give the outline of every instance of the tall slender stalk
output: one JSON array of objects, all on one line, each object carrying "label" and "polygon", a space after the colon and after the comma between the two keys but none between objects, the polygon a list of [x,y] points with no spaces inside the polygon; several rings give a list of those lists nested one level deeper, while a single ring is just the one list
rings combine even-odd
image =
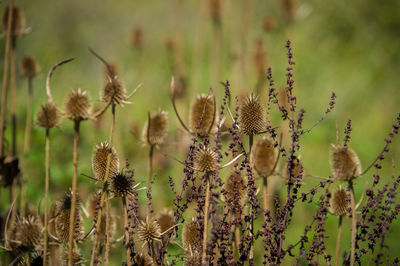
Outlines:
[{"label": "tall slender stalk", "polygon": [[[265,217],[265,212],[268,208],[269,210],[268,197],[267,177],[263,177],[263,206],[264,215]],[[265,218],[267,218],[266,216]]]},{"label": "tall slender stalk", "polygon": [[45,173],[46,178],[45,183],[45,203],[44,224],[44,248],[43,265],[46,266],[47,264],[47,259],[48,239],[48,211],[49,213],[48,206],[49,182],[50,178],[50,129],[46,127],[45,154],[45,168],[46,166]]},{"label": "tall slender stalk", "polygon": [[132,266],[132,262],[130,252],[131,254],[129,247],[129,232],[128,217],[127,204],[126,202],[127,200],[125,196],[124,198],[122,198],[123,209],[124,217],[124,243],[126,250],[126,258],[127,266]]},{"label": "tall slender stalk", "polygon": [[355,265],[354,264],[355,258],[355,244],[357,229],[357,219],[356,215],[355,202],[354,189],[352,181],[349,181],[350,193],[351,201],[352,221],[352,225],[351,244],[350,263],[351,266]]},{"label": "tall slender stalk", "polygon": [[[147,191],[148,195],[150,193],[151,185],[152,169],[153,165],[153,161],[154,145],[150,145],[149,156],[148,160],[147,177]],[[151,210],[151,200],[148,196],[147,198],[147,216],[150,216]]]},{"label": "tall slender stalk", "polygon": [[339,258],[340,244],[341,239],[342,223],[342,216],[339,216],[338,225],[337,239],[336,244],[335,261],[335,266],[337,266],[339,262]]},{"label": "tall slender stalk", "polygon": [[[254,234],[253,230],[254,226],[254,218],[255,217],[251,218],[250,230],[251,238],[250,250],[249,259],[251,263],[253,261],[254,251]],[[253,143],[253,137],[254,137],[251,133],[249,136],[249,151],[248,155],[250,167],[252,167],[252,162],[251,155]],[[249,212],[252,213],[254,212],[253,206],[251,204]]]},{"label": "tall slender stalk", "polygon": [[202,256],[201,261],[202,265],[206,264],[206,253],[207,249],[206,244],[207,246],[208,219],[209,207],[210,195],[211,179],[212,175],[208,172],[206,174],[206,188],[205,203],[204,220],[203,239],[202,252]]},{"label": "tall slender stalk", "polygon": [[73,259],[74,237],[74,227],[76,214],[77,188],[78,165],[78,150],[79,138],[80,120],[75,120],[74,123],[74,140],[73,163],[73,172],[72,189],[71,208],[69,228],[68,254],[68,265],[71,266],[73,265]]}]

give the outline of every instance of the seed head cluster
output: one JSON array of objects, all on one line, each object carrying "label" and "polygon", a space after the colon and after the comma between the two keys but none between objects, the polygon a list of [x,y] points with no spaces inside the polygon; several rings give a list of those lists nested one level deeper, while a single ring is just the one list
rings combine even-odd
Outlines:
[{"label": "seed head cluster", "polygon": [[198,95],[191,108],[190,119],[190,127],[191,131],[201,136],[205,136],[210,133],[214,133],[216,129],[216,119],[215,115],[216,113],[214,99],[211,95],[203,95]]},{"label": "seed head cluster", "polygon": [[358,157],[356,153],[350,148],[346,146],[332,145],[331,150],[331,166],[333,177],[337,180],[345,181],[349,181],[354,179],[358,177],[361,173],[361,165]]},{"label": "seed head cluster", "polygon": [[143,140],[149,144],[150,145],[161,145],[164,143],[167,131],[168,123],[168,116],[167,118],[168,113],[164,111],[158,111],[158,112],[151,116],[149,120],[145,126],[143,132]]},{"label": "seed head cluster", "polygon": [[60,121],[60,113],[59,111],[53,102],[49,102],[41,106],[37,114],[37,125],[41,127],[49,129],[58,126]]},{"label": "seed head cluster", "polygon": [[340,188],[336,190],[333,194],[333,196],[330,203],[331,205],[333,214],[337,216],[342,216],[346,214],[350,206],[349,207],[348,198],[350,197],[344,188],[340,187]]},{"label": "seed head cluster", "polygon": [[254,135],[260,133],[264,131],[266,127],[266,120],[263,106],[262,106],[258,96],[251,94],[245,100],[242,104],[239,111],[239,123],[241,127],[243,132],[247,135]]},{"label": "seed head cluster", "polygon": [[208,148],[202,148],[197,151],[195,156],[194,167],[197,171],[204,172],[212,172],[217,170],[218,168],[218,155],[212,149]]},{"label": "seed head cluster", "polygon": [[254,148],[253,153],[253,159],[254,167],[259,175],[263,177],[267,177],[271,175],[275,165],[277,158],[277,151],[274,147],[274,143],[272,139],[266,136],[262,136],[264,137],[259,138]]},{"label": "seed head cluster", "polygon": [[116,175],[119,170],[119,161],[118,156],[115,150],[111,145],[106,142],[103,142],[96,145],[95,149],[92,156],[92,168],[96,179],[103,182],[105,181],[106,174],[107,168],[107,161],[109,156],[109,178]]},{"label": "seed head cluster", "polygon": [[65,103],[65,117],[72,120],[77,121],[86,120],[90,118],[90,103],[86,91],[82,91],[79,89],[71,92],[67,97]]}]

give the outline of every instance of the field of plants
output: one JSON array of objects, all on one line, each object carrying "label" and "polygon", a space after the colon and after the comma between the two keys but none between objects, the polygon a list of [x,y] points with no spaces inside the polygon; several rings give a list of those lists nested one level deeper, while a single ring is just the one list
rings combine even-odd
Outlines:
[{"label": "field of plants", "polygon": [[337,1],[327,4],[320,1],[281,0],[275,1],[247,0],[171,0],[167,1],[119,0],[20,1],[8,0],[0,3],[2,26],[0,42],[0,265],[329,265],[398,265],[400,226],[399,218],[400,150],[399,144],[400,112],[400,75],[400,2]]}]

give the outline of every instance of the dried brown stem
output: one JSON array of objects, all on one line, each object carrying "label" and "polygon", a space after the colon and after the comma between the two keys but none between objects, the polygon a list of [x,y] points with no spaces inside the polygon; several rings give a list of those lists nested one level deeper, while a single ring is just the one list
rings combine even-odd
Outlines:
[{"label": "dried brown stem", "polygon": [[106,233],[105,231],[106,237],[105,255],[104,258],[104,265],[107,266],[109,265],[109,261],[110,245],[111,240],[110,237],[110,207],[109,196],[107,192],[105,198],[106,217]]},{"label": "dried brown stem", "polygon": [[[154,145],[150,145],[149,156],[148,160],[147,177],[147,193],[149,193],[151,188],[151,182],[153,163]],[[151,212],[151,200],[147,195],[147,214],[148,218]]]},{"label": "dried brown stem", "polygon": [[205,265],[206,263],[206,255],[207,245],[208,219],[209,207],[210,197],[211,179],[212,175],[209,174],[211,173],[207,173],[206,182],[206,193],[205,198],[204,223],[203,236],[202,255],[201,261],[202,265]]},{"label": "dried brown stem", "polygon": [[12,133],[12,156],[16,156],[17,152],[17,118],[16,114],[17,104],[16,80],[16,50],[14,45],[11,50],[11,81],[10,79],[11,87],[11,111]]},{"label": "dried brown stem", "polygon": [[[48,244],[48,211],[49,213],[48,206],[49,182],[50,178],[50,129],[46,127],[45,152],[45,203],[44,224],[44,254],[47,254]],[[47,264],[47,255],[43,255],[43,265],[46,266]]]},{"label": "dried brown stem", "polygon": [[46,91],[48,98],[49,102],[54,102],[51,92],[50,83],[51,78],[54,71],[60,66],[73,60],[75,59],[73,58],[72,58],[65,60],[61,61],[56,64],[49,70],[46,80]]},{"label": "dried brown stem", "polygon": [[355,247],[357,228],[357,220],[356,213],[355,202],[354,189],[352,181],[349,181],[350,193],[351,201],[352,221],[352,225],[351,244],[350,263],[351,266],[355,265],[354,264],[355,258]]},{"label": "dried brown stem", "polygon": [[132,263],[129,246],[129,234],[128,217],[127,204],[126,202],[127,200],[125,196],[124,198],[122,198],[123,207],[124,219],[124,243],[126,250],[126,258],[127,266],[131,266],[132,264]]},{"label": "dried brown stem", "polygon": [[335,266],[337,266],[339,262],[339,258],[340,244],[341,239],[342,223],[342,216],[339,216],[338,225],[337,239],[336,244],[335,261]]}]

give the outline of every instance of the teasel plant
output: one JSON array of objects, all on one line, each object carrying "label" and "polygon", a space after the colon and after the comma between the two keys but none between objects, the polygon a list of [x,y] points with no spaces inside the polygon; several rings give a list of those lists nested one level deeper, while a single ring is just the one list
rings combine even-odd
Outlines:
[{"label": "teasel plant", "polygon": [[[116,106],[131,103],[127,101],[133,96],[142,85],[141,83],[128,95],[125,87],[118,76],[113,67],[102,57],[93,50],[89,48],[90,53],[92,54],[104,64],[108,71],[105,73],[108,73],[107,82],[103,89],[102,96],[102,100],[107,103],[107,107],[111,105],[111,113],[112,117],[110,129],[109,143],[112,147],[113,141],[115,128],[116,112]],[[109,211],[109,198],[108,191],[106,185],[110,174],[106,174],[104,181],[103,192],[100,203],[100,209],[102,209],[105,203],[106,211],[106,228],[107,234],[108,234],[109,225],[108,223],[110,214]],[[108,235],[107,235],[106,238],[105,261],[105,265],[108,265],[110,242]],[[93,265],[96,253],[96,248],[92,249],[91,263],[89,264]],[[107,166],[109,163],[109,159],[107,159]],[[96,247],[97,243],[96,244],[96,240],[94,246]],[[111,153],[107,156],[110,157]]]}]

